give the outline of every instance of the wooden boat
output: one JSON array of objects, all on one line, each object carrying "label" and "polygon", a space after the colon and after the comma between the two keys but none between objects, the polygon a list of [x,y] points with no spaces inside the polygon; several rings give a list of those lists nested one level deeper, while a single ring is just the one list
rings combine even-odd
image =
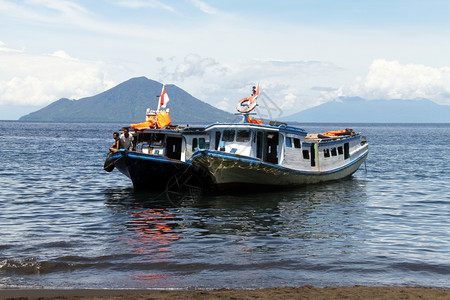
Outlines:
[{"label": "wooden boat", "polygon": [[135,189],[144,189],[174,191],[182,189],[199,189],[210,179],[197,172],[190,162],[195,150],[209,147],[209,135],[204,131],[204,127],[195,127],[172,125],[167,111],[160,109],[165,107],[168,98],[163,87],[157,111],[147,110],[147,117],[145,122],[130,125],[130,133],[133,137],[134,145],[133,149],[122,149],[108,154],[105,163],[105,170],[110,171],[115,167],[131,180]]},{"label": "wooden boat", "polygon": [[[163,190],[167,189],[170,185],[171,180],[175,180],[175,176],[192,176],[195,172],[195,168],[191,165],[190,161],[195,148],[204,147],[208,140],[208,136],[203,128],[181,127],[177,126],[160,129],[146,129],[130,131],[136,142],[136,150],[121,149],[116,152],[110,152],[104,165],[111,164],[131,180],[135,189],[144,189]],[[191,179],[197,181],[191,183],[199,188],[203,185],[196,173],[196,177]]]},{"label": "wooden boat", "polygon": [[[266,124],[252,118],[246,108],[239,110],[242,100],[238,103],[238,111],[242,113],[243,119],[241,123],[219,123],[210,125],[205,128],[210,137],[209,149],[201,149],[194,153],[192,160],[193,165],[208,172],[219,190],[239,188],[246,189],[253,187],[284,187],[305,185],[341,179],[350,176],[357,171],[368,155],[368,144],[366,138],[350,129],[316,134],[308,134],[305,130],[277,122]],[[253,102],[247,105],[256,107]],[[257,96],[251,100],[256,101]]]}]

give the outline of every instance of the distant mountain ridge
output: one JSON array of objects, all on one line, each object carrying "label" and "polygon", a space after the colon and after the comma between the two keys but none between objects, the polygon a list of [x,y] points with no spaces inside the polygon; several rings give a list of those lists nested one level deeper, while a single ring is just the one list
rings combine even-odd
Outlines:
[{"label": "distant mountain ridge", "polygon": [[305,110],[285,117],[281,118],[282,121],[290,122],[321,122],[344,123],[450,123],[450,106],[440,105],[426,99],[408,100],[401,100],[397,99],[389,100],[368,100],[358,97],[341,97],[331,101]]},{"label": "distant mountain ridge", "polygon": [[[126,81],[108,90],[97,95],[76,100],[70,100],[66,98],[62,98],[39,110],[24,116],[18,119],[24,121],[62,121],[85,122],[128,122],[133,123],[145,121],[145,114],[147,107],[156,110],[159,96],[162,88],[162,84],[144,77],[137,77]],[[170,100],[167,105],[170,110],[170,116],[173,122],[204,122],[229,121],[233,120],[236,116],[216,108],[194,97],[185,91],[174,85],[168,84],[165,88]]]},{"label": "distant mountain ridge", "polygon": [[[97,95],[76,100],[60,99],[37,111],[21,117],[19,120],[24,121],[94,122],[120,122],[135,123],[144,121],[146,108],[157,109],[158,96],[161,94],[162,84],[144,77],[136,77],[128,80],[108,90]],[[279,121],[290,122],[319,122],[342,123],[450,123],[450,106],[439,105],[427,99],[407,100],[368,100],[358,97],[341,97],[334,100],[279,119]],[[170,99],[167,106],[170,110],[170,117],[174,123],[199,123],[226,122],[236,120],[236,116],[212,106],[194,97],[175,85],[168,84],[166,90]]]}]

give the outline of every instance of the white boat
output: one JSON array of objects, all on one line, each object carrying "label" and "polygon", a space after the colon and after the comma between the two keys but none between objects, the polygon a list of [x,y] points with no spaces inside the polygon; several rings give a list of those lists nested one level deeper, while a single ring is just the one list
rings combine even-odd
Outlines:
[{"label": "white boat", "polygon": [[284,123],[272,122],[265,124],[252,118],[248,113],[257,106],[250,101],[256,101],[256,97],[239,100],[238,111],[242,112],[243,118],[242,123],[218,123],[207,126],[205,130],[210,136],[210,148],[199,150],[193,155],[192,161],[193,165],[208,172],[219,190],[256,187],[284,187],[305,185],[341,179],[350,176],[357,171],[368,155],[368,144],[366,138],[350,129],[340,130],[317,134],[309,134],[303,129],[290,126]]}]

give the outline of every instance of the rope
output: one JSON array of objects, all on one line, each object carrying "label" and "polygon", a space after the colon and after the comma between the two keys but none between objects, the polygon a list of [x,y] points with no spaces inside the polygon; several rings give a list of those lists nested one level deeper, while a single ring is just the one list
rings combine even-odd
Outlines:
[{"label": "rope", "polygon": [[[174,203],[170,197],[169,194],[170,189],[175,185],[178,184],[177,180],[173,180],[171,184],[166,187],[167,188],[155,197],[153,197],[153,199],[158,200],[163,200],[162,196],[165,195],[165,199],[166,199],[175,207],[180,208],[182,204],[184,204],[186,200],[187,199],[182,198],[180,202]],[[184,175],[189,171],[194,168],[195,169],[194,165],[189,165],[184,171],[176,174],[172,176],[169,180],[173,179],[174,177],[183,178]],[[199,185],[200,194],[195,195],[191,193],[189,195],[197,199],[194,200],[199,200],[201,197],[203,192],[204,192],[203,188]],[[182,183],[183,186],[192,176],[196,176],[197,172],[193,172],[190,177],[186,179]],[[202,180],[201,178],[200,181]]]},{"label": "rope", "polygon": [[124,156],[121,156],[107,165],[93,173],[87,176],[68,184],[59,187],[54,189],[49,190],[44,192],[36,193],[31,195],[19,197],[11,199],[7,199],[3,201],[13,201],[26,199],[44,195],[48,194],[67,188],[84,181],[91,178],[109,167],[114,164]]},{"label": "rope", "polygon": [[[166,189],[155,197],[153,198],[155,199],[159,199],[162,195],[166,195],[166,197],[174,206],[178,207],[179,206],[175,204],[171,201],[170,197],[167,197],[167,194],[170,188],[172,188],[176,183],[176,181],[175,180],[172,184],[167,187],[166,188]],[[182,177],[192,166],[193,165],[189,165],[180,175],[179,177]],[[173,175],[176,176],[177,174]]]}]

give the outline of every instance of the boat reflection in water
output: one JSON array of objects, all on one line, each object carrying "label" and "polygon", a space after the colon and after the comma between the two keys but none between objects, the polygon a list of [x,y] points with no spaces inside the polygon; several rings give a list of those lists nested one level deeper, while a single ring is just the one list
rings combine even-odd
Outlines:
[{"label": "boat reflection in water", "polygon": [[126,252],[133,256],[129,259],[137,264],[134,269],[142,270],[130,276],[132,280],[144,282],[156,282],[163,279],[165,283],[170,279],[171,275],[161,268],[160,264],[166,262],[173,257],[172,250],[172,244],[180,239],[179,231],[177,232],[178,216],[170,211],[173,206],[168,203],[166,199],[161,199],[161,195],[148,192],[137,192],[131,188],[123,189],[109,189],[105,194],[107,198],[106,204],[115,214],[119,213],[128,216],[124,218],[123,223],[124,230],[120,235],[119,239],[122,245],[126,245]]},{"label": "boat reflection in water", "polygon": [[172,230],[174,229],[172,220],[176,217],[172,214],[167,214],[167,211],[160,209],[143,209],[141,210],[133,211],[131,214],[132,219],[126,223],[127,230],[134,233],[133,238],[131,239],[121,238],[124,240],[131,246],[131,252],[139,254],[152,254],[154,259],[155,252],[164,252],[170,249],[170,243],[179,239],[179,235]]},{"label": "boat reflection in water", "polygon": [[303,267],[295,262],[300,259],[307,266],[314,266],[313,261],[317,255],[323,255],[328,268],[332,268],[333,261],[327,261],[330,253],[338,257],[343,250],[342,244],[347,254],[357,255],[367,246],[366,235],[360,232],[365,228],[368,216],[366,207],[367,195],[365,182],[357,179],[353,179],[301,187],[274,193],[256,192],[236,195],[224,194],[206,195],[192,205],[181,207],[175,207],[163,199],[155,199],[159,194],[141,191],[137,192],[130,188],[123,190],[118,189],[108,192],[107,207],[111,209],[115,227],[119,231],[118,248],[124,255],[123,260],[129,269],[129,278],[139,285],[155,287],[180,286],[181,281],[187,286],[206,285],[209,280],[214,281],[214,275],[225,273],[235,270],[237,275],[261,265],[269,266],[281,263],[286,270],[296,270]]},{"label": "boat reflection in water", "polygon": [[[168,254],[171,249],[171,243],[179,239],[179,236],[173,230],[174,228],[168,222],[174,217],[162,209],[144,209],[131,212],[132,219],[125,224],[128,231],[133,234],[120,237],[120,239],[130,247],[130,252],[139,256],[140,263],[148,263],[155,264],[167,261],[172,255]],[[148,281],[169,280],[170,274],[149,268],[150,270],[132,275],[130,279],[148,282]]]}]

